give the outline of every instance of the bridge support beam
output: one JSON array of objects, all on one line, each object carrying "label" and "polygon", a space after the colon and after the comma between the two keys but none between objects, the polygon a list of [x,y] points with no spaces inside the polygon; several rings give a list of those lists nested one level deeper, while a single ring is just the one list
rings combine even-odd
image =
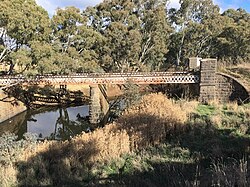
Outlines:
[{"label": "bridge support beam", "polygon": [[217,100],[216,95],[217,85],[216,87],[217,80],[216,82],[217,60],[215,59],[203,59],[202,61],[201,59],[200,70],[200,94],[199,98],[202,103],[206,103],[210,101]]},{"label": "bridge support beam", "polygon": [[97,124],[101,122],[107,114],[109,109],[109,105],[107,101],[105,90],[102,85],[91,85],[90,88],[90,108],[89,112],[90,116],[90,123],[93,124]]}]

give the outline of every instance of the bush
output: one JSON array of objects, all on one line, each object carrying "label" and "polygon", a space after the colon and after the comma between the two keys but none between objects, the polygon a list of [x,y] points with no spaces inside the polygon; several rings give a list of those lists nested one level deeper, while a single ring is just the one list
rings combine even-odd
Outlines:
[{"label": "bush", "polygon": [[24,153],[25,152],[32,151],[35,147],[36,143],[36,139],[37,139],[35,135],[28,133],[24,134],[24,139],[17,141],[17,136],[13,135],[15,134],[10,134],[6,133],[0,137],[0,186],[4,186],[9,187],[7,186],[12,186],[17,183],[17,177],[16,179],[17,171],[15,164],[19,161],[23,159]]},{"label": "bush", "polygon": [[151,94],[144,96],[138,104],[133,106],[125,111],[123,115],[117,120],[117,125],[118,129],[125,129],[129,135],[130,139],[130,146],[132,150],[142,149],[151,145],[156,145],[164,141],[168,135],[179,133],[185,129],[184,123],[188,120],[188,116],[192,109],[186,110],[185,105],[177,104],[172,100],[169,99],[164,95],[160,93],[158,94]]}]

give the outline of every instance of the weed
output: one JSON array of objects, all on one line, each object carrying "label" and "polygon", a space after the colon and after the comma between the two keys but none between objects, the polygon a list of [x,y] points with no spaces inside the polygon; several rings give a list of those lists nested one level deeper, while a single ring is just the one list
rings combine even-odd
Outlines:
[{"label": "weed", "polygon": [[238,161],[233,158],[227,160],[229,160],[230,161],[219,160],[213,161],[211,168],[213,177],[212,186],[239,186],[246,187],[250,185],[250,181],[248,177],[248,168],[247,170],[248,161],[244,158]]}]

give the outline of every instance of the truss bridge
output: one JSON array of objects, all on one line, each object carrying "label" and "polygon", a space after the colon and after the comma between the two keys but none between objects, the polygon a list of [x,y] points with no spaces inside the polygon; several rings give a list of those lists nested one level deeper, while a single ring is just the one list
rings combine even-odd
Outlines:
[{"label": "truss bridge", "polygon": [[[227,102],[233,100],[241,103],[250,101],[250,91],[243,83],[235,78],[217,71],[217,59],[205,59],[195,58],[190,60],[189,68],[194,71],[156,72],[144,72],[122,73],[89,73],[66,75],[39,75],[29,78],[22,76],[0,76],[0,90],[17,85],[22,85],[26,86],[33,85],[44,86],[42,85],[60,86],[60,89],[66,89],[68,85],[89,85],[90,107],[90,122],[94,124],[99,123],[107,115],[109,108],[109,104],[106,98],[105,89],[105,84],[126,84],[130,83],[135,84],[195,84],[195,88],[199,91],[199,100],[204,103],[211,101]],[[55,98],[42,98],[37,98],[38,101],[43,102],[56,102]]]},{"label": "truss bridge", "polygon": [[23,76],[4,76],[0,77],[0,86],[8,87],[17,84],[22,84],[27,85],[31,84],[44,85],[56,85],[79,84],[87,84],[91,85],[104,84],[124,84],[128,83],[141,84],[155,84],[178,83],[199,83],[199,75],[189,72],[146,72],[142,73],[137,71],[136,73],[88,73],[68,75],[46,75],[40,76],[42,75],[35,76],[31,78],[26,78]]}]

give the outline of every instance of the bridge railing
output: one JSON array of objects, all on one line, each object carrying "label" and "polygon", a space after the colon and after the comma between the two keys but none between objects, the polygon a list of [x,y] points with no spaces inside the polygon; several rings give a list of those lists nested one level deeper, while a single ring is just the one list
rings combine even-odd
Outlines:
[{"label": "bridge railing", "polygon": [[133,82],[139,84],[156,83],[154,84],[167,83],[198,83],[200,77],[192,72],[178,72],[144,72],[122,73],[88,73],[68,75],[49,75],[51,74],[43,75],[38,75],[32,78],[27,78],[23,76],[4,76],[0,77],[0,85],[9,85],[17,83],[30,84],[62,84],[73,83],[78,84],[82,83],[89,84],[109,84],[107,83],[116,84],[123,84],[127,82]]},{"label": "bridge railing", "polygon": [[82,73],[78,74],[64,75],[49,75],[51,74],[43,75],[39,75],[35,76],[36,79],[49,78],[51,77],[56,78],[72,78],[76,77],[84,78],[84,77],[88,78],[109,77],[135,77],[140,76],[138,77],[145,76],[159,76],[176,75],[183,75],[190,74],[190,72],[133,72],[129,73]]}]

